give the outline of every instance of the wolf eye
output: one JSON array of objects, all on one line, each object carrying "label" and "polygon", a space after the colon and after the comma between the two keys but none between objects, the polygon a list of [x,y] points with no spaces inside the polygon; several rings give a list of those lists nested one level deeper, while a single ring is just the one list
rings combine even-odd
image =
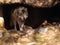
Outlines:
[{"label": "wolf eye", "polygon": [[22,10],[23,14],[25,11],[26,10]]}]

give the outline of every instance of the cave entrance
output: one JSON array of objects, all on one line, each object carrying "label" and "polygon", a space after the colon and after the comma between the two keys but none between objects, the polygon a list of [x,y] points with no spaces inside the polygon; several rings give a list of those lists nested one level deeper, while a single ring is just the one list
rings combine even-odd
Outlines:
[{"label": "cave entrance", "polygon": [[3,15],[5,22],[5,28],[8,29],[12,29],[14,27],[12,26],[11,28],[10,24],[11,16],[11,11],[20,6],[26,7],[28,10],[28,18],[26,20],[25,24],[34,28],[36,28],[45,20],[46,20],[51,23],[52,22],[60,22],[60,13],[59,4],[53,7],[49,8],[42,8],[34,7],[27,5],[16,3],[18,4],[5,4],[1,5],[3,11]]}]

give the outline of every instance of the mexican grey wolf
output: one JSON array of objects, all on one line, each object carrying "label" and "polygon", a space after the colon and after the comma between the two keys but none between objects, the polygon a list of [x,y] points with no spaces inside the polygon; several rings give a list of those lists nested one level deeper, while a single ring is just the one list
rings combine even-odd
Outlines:
[{"label": "mexican grey wolf", "polygon": [[12,13],[12,21],[14,25],[14,30],[17,30],[16,25],[17,27],[16,23],[18,23],[19,27],[19,30],[22,31],[23,31],[24,23],[27,17],[28,17],[28,13],[27,8],[23,7],[19,7],[15,9]]}]

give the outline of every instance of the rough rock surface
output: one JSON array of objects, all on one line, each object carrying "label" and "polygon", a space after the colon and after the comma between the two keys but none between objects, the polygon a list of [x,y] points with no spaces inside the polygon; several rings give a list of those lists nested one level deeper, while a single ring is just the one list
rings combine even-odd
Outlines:
[{"label": "rough rock surface", "polygon": [[20,3],[21,5],[21,3],[33,6],[34,7],[50,7],[56,5],[58,2],[58,0],[0,0],[0,3],[5,4],[18,3]]},{"label": "rough rock surface", "polygon": [[[38,29],[41,29],[41,31],[38,30],[39,31],[39,33],[38,32],[34,33],[35,31],[34,29],[31,28],[26,28],[26,34],[25,35],[21,32],[20,31],[14,31],[14,30],[11,31],[11,30],[8,31],[6,29],[0,29],[0,45],[60,45],[60,28],[59,25],[48,25],[49,26],[42,27]],[[1,38],[1,32],[5,34],[2,36],[2,38]],[[42,30],[41,28],[44,28],[43,31]],[[45,29],[48,31],[44,32],[45,31]],[[48,29],[45,28],[48,27]],[[26,35],[29,35],[26,37]],[[22,38],[21,35],[22,35]],[[42,32],[41,31],[42,31]],[[5,33],[4,32],[5,32]],[[21,33],[22,33],[22,34]],[[23,35],[22,34],[23,34]],[[35,35],[35,36],[34,36]],[[35,40],[34,40],[35,39]]]}]

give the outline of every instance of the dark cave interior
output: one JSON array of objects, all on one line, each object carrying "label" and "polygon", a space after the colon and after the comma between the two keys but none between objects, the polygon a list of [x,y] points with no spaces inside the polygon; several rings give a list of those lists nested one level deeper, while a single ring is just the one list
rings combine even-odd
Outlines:
[{"label": "dark cave interior", "polygon": [[16,8],[20,6],[26,7],[28,10],[28,18],[26,20],[25,25],[28,25],[34,28],[34,29],[38,27],[40,24],[41,26],[41,23],[45,20],[46,20],[50,23],[55,22],[59,22],[60,24],[60,5],[58,4],[52,7],[48,8],[43,8],[39,7],[41,8],[29,6],[29,5],[20,4],[16,3],[18,4],[4,4],[2,5],[3,11],[3,15],[5,22],[5,28],[8,29],[12,29],[12,27],[10,25],[11,15],[11,11]]}]

